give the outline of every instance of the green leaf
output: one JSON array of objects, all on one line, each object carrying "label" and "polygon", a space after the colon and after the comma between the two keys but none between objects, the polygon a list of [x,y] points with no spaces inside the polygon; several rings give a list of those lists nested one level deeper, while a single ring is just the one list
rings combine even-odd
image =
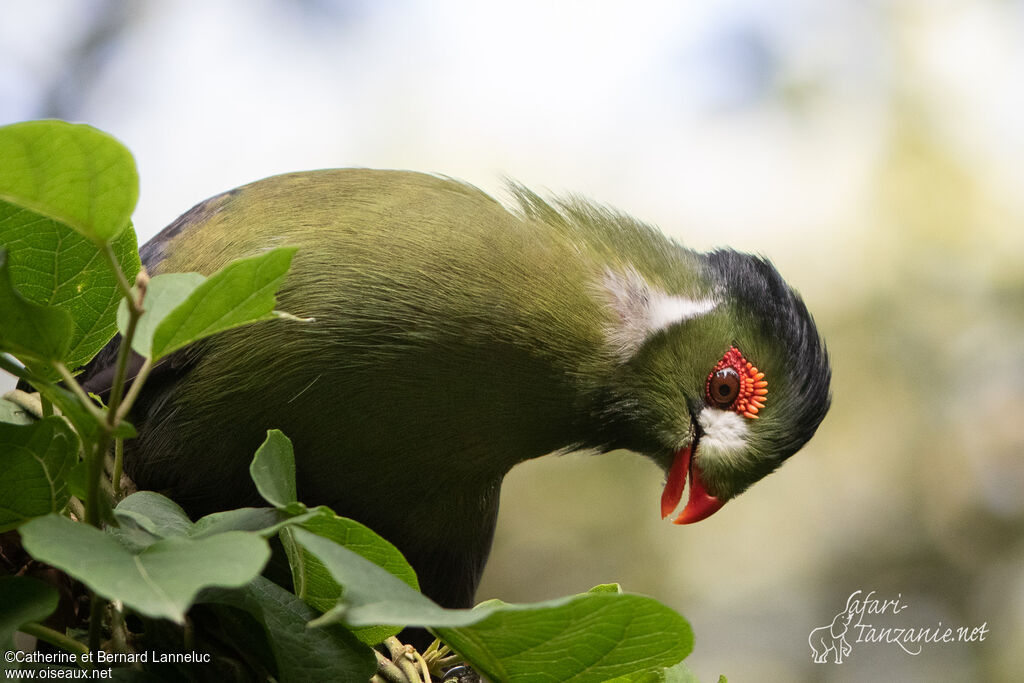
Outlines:
[{"label": "green leaf", "polygon": [[114,138],[90,126],[53,120],[26,122],[0,127],[0,198],[66,224],[95,242],[111,241],[127,226],[138,199],[138,178],[134,160],[130,152]]},{"label": "green leaf", "polygon": [[130,519],[140,527],[156,537],[163,538],[188,535],[193,526],[189,517],[179,505],[165,496],[151,491],[138,491],[128,496],[115,507],[115,515],[120,519]]},{"label": "green leaf", "polygon": [[[157,327],[167,315],[185,301],[188,297],[206,278],[198,273],[171,273],[153,276],[147,285],[144,305],[145,311],[138,321],[132,341],[132,349],[144,357],[152,357],[153,335]],[[129,316],[127,300],[122,299],[117,314],[117,326],[122,335],[126,334]]]},{"label": "green leaf", "polygon": [[176,503],[162,495],[151,491],[140,491],[130,495],[113,508],[112,513],[118,525],[106,527],[105,532],[117,540],[120,544],[134,553],[139,553],[164,538],[178,536],[186,536],[193,526],[187,515]]},{"label": "green leaf", "polygon": [[[367,527],[353,520],[337,516],[333,514],[329,516],[316,516],[302,523],[302,528],[335,542],[356,553],[395,576],[415,591],[420,590],[415,572],[397,548]],[[343,590],[319,559],[294,541],[290,529],[285,529],[281,535],[291,568],[295,593],[308,604],[323,613],[336,606]],[[355,635],[363,642],[371,645],[379,643],[402,630],[402,625],[387,626],[383,625],[355,629]]]},{"label": "green leaf", "polygon": [[376,669],[376,660],[370,649],[360,643],[344,627],[334,626],[321,629],[310,629],[305,625],[318,614],[292,594],[261,576],[244,588],[232,591],[216,589],[204,591],[200,598],[201,602],[228,605],[245,611],[251,615],[264,627],[277,664],[278,679],[286,683],[293,681],[368,681]]},{"label": "green leaf", "polygon": [[23,425],[34,423],[37,419],[32,413],[23,406],[16,402],[9,399],[5,396],[0,396],[0,423]]},{"label": "green leaf", "polygon": [[623,592],[619,583],[608,583],[606,584],[600,584],[590,589],[587,593],[609,593],[620,594]]},{"label": "green leaf", "polygon": [[152,359],[156,360],[190,343],[219,332],[256,321],[270,319],[278,315],[274,312],[275,292],[284,280],[296,249],[291,247],[282,247],[258,256],[232,262],[200,284],[184,301],[164,317],[153,332]]},{"label": "green leaf", "polygon": [[88,462],[84,461],[80,461],[70,469],[65,479],[70,493],[81,500],[87,499],[88,481]]},{"label": "green leaf", "polygon": [[[412,589],[418,591],[419,585],[415,572],[398,549],[392,544],[364,525],[354,520],[338,516],[317,516],[302,523],[302,528],[324,538],[329,539],[345,547],[397,577]],[[309,604],[322,609],[333,607],[337,600],[338,595],[315,597],[314,587],[310,583],[312,578],[309,574],[310,567],[306,566],[306,573],[296,585],[297,593],[303,597],[299,590],[299,584],[304,585]],[[324,569],[325,575],[329,577],[329,573]]]},{"label": "green leaf", "polygon": [[[13,286],[27,299],[37,304],[59,308],[71,316],[73,323],[68,350],[64,362],[73,369],[85,364],[107,343],[116,331],[115,316],[121,297],[115,276],[97,245],[65,225],[0,201],[0,245],[7,247]],[[134,230],[128,229],[121,233],[111,245],[116,260],[130,282],[141,268]]]},{"label": "green leaf", "polygon": [[73,323],[70,315],[63,310],[34,303],[25,298],[15,289],[11,277],[7,250],[0,247],[0,345],[0,350],[8,351],[22,359],[34,359],[46,361],[60,361],[64,359],[69,349]]},{"label": "green leaf", "polygon": [[[24,577],[0,576],[0,603],[3,607],[0,611],[0,652],[6,653],[15,650],[13,639],[14,633],[27,623],[44,621],[57,607],[59,599],[57,591],[51,586],[36,579]],[[5,658],[0,658],[0,672],[20,668],[18,664],[7,662]]]},{"label": "green leaf", "polygon": [[138,552],[163,538],[182,536],[195,539],[211,537],[231,531],[250,532],[266,539],[273,537],[285,526],[302,523],[315,517],[334,514],[328,508],[321,508],[295,516],[290,516],[283,511],[275,508],[243,508],[219,512],[202,517],[193,524],[184,511],[172,500],[152,491],[139,491],[125,498],[113,511],[121,527],[107,529],[107,533],[114,536],[125,546]]},{"label": "green leaf", "polygon": [[[614,678],[607,683],[701,683],[683,661],[673,666]],[[719,678],[718,683],[726,683],[723,676]]]},{"label": "green leaf", "polygon": [[66,479],[72,467],[77,461],[78,439],[64,420],[58,417],[49,417],[27,425],[0,424],[0,531],[8,530],[31,518],[62,510],[70,498]]},{"label": "green leaf", "polygon": [[284,513],[275,508],[241,508],[210,514],[196,521],[188,535],[193,538],[200,538],[228,531],[247,531],[257,533],[266,539],[276,534],[282,525],[292,523],[291,519]]},{"label": "green leaf", "polygon": [[532,680],[581,683],[588,681],[600,682],[652,668],[672,666],[684,659],[692,651],[693,639],[689,625],[678,613],[648,597],[627,594],[589,593],[567,599],[529,605],[510,605],[496,609],[485,620],[460,628],[434,628],[435,634],[492,680],[513,680],[528,677]]},{"label": "green leaf", "polygon": [[336,582],[343,586],[343,601],[315,621],[313,625],[323,625],[342,620],[352,627],[404,624],[408,626],[429,626],[437,624],[461,625],[478,621],[487,615],[473,610],[445,610],[398,578],[352,550],[300,528],[292,528],[294,541],[319,558]]},{"label": "green leaf", "polygon": [[[221,655],[218,659],[228,665],[236,675],[223,677],[229,680],[274,682],[280,680],[273,648],[264,625],[251,615],[236,607],[208,602],[207,596],[221,592],[232,593],[247,590],[243,588],[229,591],[222,589],[207,589],[200,593],[192,615],[204,625],[199,642],[215,642]],[[195,672],[183,671],[176,678],[183,680],[196,680]],[[152,683],[171,683],[175,678],[162,672],[162,678]],[[211,679],[204,666],[204,679]]]},{"label": "green leaf", "polygon": [[174,536],[157,541],[139,551],[130,550],[117,541],[114,537],[95,528],[57,515],[50,515],[27,522],[20,529],[24,547],[34,558],[57,567],[106,598],[119,600],[132,609],[146,616],[169,619],[182,624],[186,612],[201,589],[208,586],[243,587],[261,572],[270,556],[270,550],[265,540],[254,534],[242,532],[229,532],[201,539]]},{"label": "green leaf", "polygon": [[[219,512],[202,517],[193,524],[180,506],[169,498],[151,491],[140,491],[130,495],[119,504],[114,511],[123,531],[128,530],[128,537],[120,539],[130,547],[145,547],[162,538],[177,536],[186,536],[193,539],[205,538],[231,531],[251,532],[267,539],[277,534],[283,527],[301,524],[313,518],[334,515],[328,508],[318,508],[293,517],[276,508],[243,508]],[[119,534],[119,530],[107,529],[108,533]],[[137,535],[134,530],[144,532],[145,536]]]},{"label": "green leaf", "polygon": [[679,614],[649,597],[605,592],[591,593],[528,605],[493,603],[470,610],[445,610],[389,573],[348,549],[300,529],[292,529],[295,540],[319,558],[344,590],[338,605],[311,624],[316,626],[340,620],[353,627],[392,623],[429,627],[479,671],[496,681],[532,676],[531,680],[570,681],[604,681],[615,677],[673,666],[684,659],[692,649],[693,639],[689,624]]},{"label": "green leaf", "polygon": [[265,538],[276,534],[282,525],[302,521],[289,518],[282,512],[274,508],[243,508],[214,513],[199,519],[193,524],[183,509],[170,499],[151,491],[139,491],[128,496],[116,506],[115,513],[120,520],[128,520],[157,539],[175,536],[187,536],[194,539],[212,536],[230,531],[243,531],[257,533]]},{"label": "green leaf", "polygon": [[267,431],[267,437],[258,449],[250,465],[250,474],[260,495],[272,505],[279,508],[284,508],[297,501],[294,454],[291,442],[280,430],[275,429]]}]

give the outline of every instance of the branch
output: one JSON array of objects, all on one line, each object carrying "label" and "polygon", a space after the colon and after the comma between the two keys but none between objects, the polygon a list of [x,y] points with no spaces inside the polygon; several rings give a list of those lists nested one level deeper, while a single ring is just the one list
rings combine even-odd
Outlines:
[{"label": "branch", "polygon": [[18,630],[22,632],[35,637],[56,647],[69,653],[77,655],[80,657],[89,653],[89,648],[85,645],[56,630],[34,622],[30,622],[19,627]]}]

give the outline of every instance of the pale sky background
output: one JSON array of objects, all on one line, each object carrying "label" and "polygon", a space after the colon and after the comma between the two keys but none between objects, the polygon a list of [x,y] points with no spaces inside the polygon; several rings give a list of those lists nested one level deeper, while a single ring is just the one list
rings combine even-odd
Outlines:
[{"label": "pale sky background", "polygon": [[[943,560],[920,560],[933,577],[955,565],[951,526],[990,508],[1019,526],[1022,510],[1020,338],[999,332],[1016,319],[998,301],[1018,302],[1024,240],[1024,3],[1019,0],[844,0],[567,2],[186,0],[153,2],[90,0],[5,0],[0,7],[0,124],[51,116],[89,123],[118,137],[137,157],[142,191],[134,222],[141,243],[199,200],[253,180],[287,171],[344,166],[405,168],[447,174],[500,194],[506,175],[542,192],[576,192],[631,213],[698,249],[725,245],[770,256],[818,315],[837,361],[837,402],[818,439],[784,468],[710,521],[691,528],[651,526],[661,475],[641,459],[609,455],[603,470],[575,457],[525,467],[510,476],[494,556],[479,597],[535,601],[613,579],[663,600],[691,618],[699,642],[690,664],[701,680],[902,680],[1004,680],[1024,666],[1024,545],[1016,525],[998,532],[1002,551],[966,584],[944,592],[889,559],[919,539]],[[810,664],[806,633],[831,619],[852,590],[879,586],[904,593],[916,609],[914,624],[989,619],[994,633],[987,649],[933,649],[914,659],[875,645],[839,668]],[[872,347],[904,338],[941,349],[936,368],[951,374],[946,395],[933,393],[944,421],[912,443],[877,359],[899,355]],[[977,429],[990,418],[971,397],[978,351],[996,337],[1004,360],[992,374],[1020,418]],[[588,519],[598,506],[637,524],[608,532]],[[923,445],[945,429],[960,437],[940,444],[948,459],[927,460]],[[574,491],[556,502],[538,492],[545,480]],[[913,516],[909,491],[939,512]],[[953,318],[913,317],[927,306]],[[868,449],[860,447],[872,429],[886,428]]]},{"label": "pale sky background", "polygon": [[[246,1],[129,3],[71,0],[5,3],[6,20],[0,26],[0,123],[57,113],[98,126],[120,138],[136,155],[143,184],[135,223],[141,242],[202,198],[252,180],[289,170],[351,165],[410,168],[448,174],[499,192],[505,175],[537,188],[581,193],[631,212],[698,247],[739,242],[751,248],[820,249],[836,238],[821,232],[852,230],[886,139],[894,89],[907,86],[935,105],[926,115],[963,155],[983,161],[994,189],[1019,206],[1023,192],[1017,161],[1024,152],[1024,88],[1019,86],[1024,60],[1021,2],[950,2],[861,3],[842,0],[606,3],[582,2],[295,2]],[[87,26],[123,21],[87,59],[69,64]],[[915,83],[901,83],[897,60],[913,61]],[[892,15],[911,17],[895,28]]]}]

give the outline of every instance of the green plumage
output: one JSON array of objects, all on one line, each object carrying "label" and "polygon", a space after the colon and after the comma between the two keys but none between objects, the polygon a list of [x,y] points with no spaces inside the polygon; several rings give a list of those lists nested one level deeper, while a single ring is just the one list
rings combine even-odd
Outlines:
[{"label": "green plumage", "polygon": [[[583,448],[632,448],[669,468],[674,452],[695,439],[707,375],[723,353],[736,343],[770,376],[773,401],[750,431],[750,453],[716,463],[707,458],[706,480],[726,500],[775,467],[813,433],[827,406],[827,362],[805,310],[788,288],[771,293],[775,276],[750,266],[780,306],[798,304],[795,326],[779,326],[715,259],[683,249],[643,223],[581,201],[549,204],[522,188],[513,188],[519,206],[508,208],[471,186],[444,178],[408,172],[335,170],[277,176],[215,197],[190,210],[141,250],[150,273],[193,271],[209,274],[234,259],[286,244],[300,248],[278,300],[280,309],[316,322],[272,321],[223,333],[179,353],[155,372],[133,415],[141,437],[129,444],[127,469],[140,485],[169,492],[194,515],[258,502],[246,474],[249,459],[268,428],[281,428],[295,443],[300,499],[358,519],[396,543],[417,569],[425,592],[446,605],[469,605],[490,544],[502,476],[516,463],[548,453]],[[714,309],[658,326],[659,314],[702,300],[715,300]],[[792,337],[811,333],[812,369],[795,372]],[[804,411],[808,381],[825,369],[824,389],[812,387],[817,407]]]}]

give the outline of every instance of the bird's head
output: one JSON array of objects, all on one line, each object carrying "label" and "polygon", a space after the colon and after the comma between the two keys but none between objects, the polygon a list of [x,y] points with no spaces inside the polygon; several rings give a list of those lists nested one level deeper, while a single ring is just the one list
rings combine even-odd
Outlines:
[{"label": "bird's head", "polygon": [[647,283],[636,272],[627,277],[612,276],[609,287],[633,341],[620,345],[626,357],[620,380],[627,388],[622,404],[630,425],[632,447],[651,456],[668,472],[661,502],[663,518],[676,512],[689,479],[689,501],[673,522],[683,524],[703,520],[777,467],[812,437],[830,405],[830,367],[827,353],[804,303],[766,259],[723,249],[701,257],[698,282],[686,285],[698,294],[668,295]]}]

